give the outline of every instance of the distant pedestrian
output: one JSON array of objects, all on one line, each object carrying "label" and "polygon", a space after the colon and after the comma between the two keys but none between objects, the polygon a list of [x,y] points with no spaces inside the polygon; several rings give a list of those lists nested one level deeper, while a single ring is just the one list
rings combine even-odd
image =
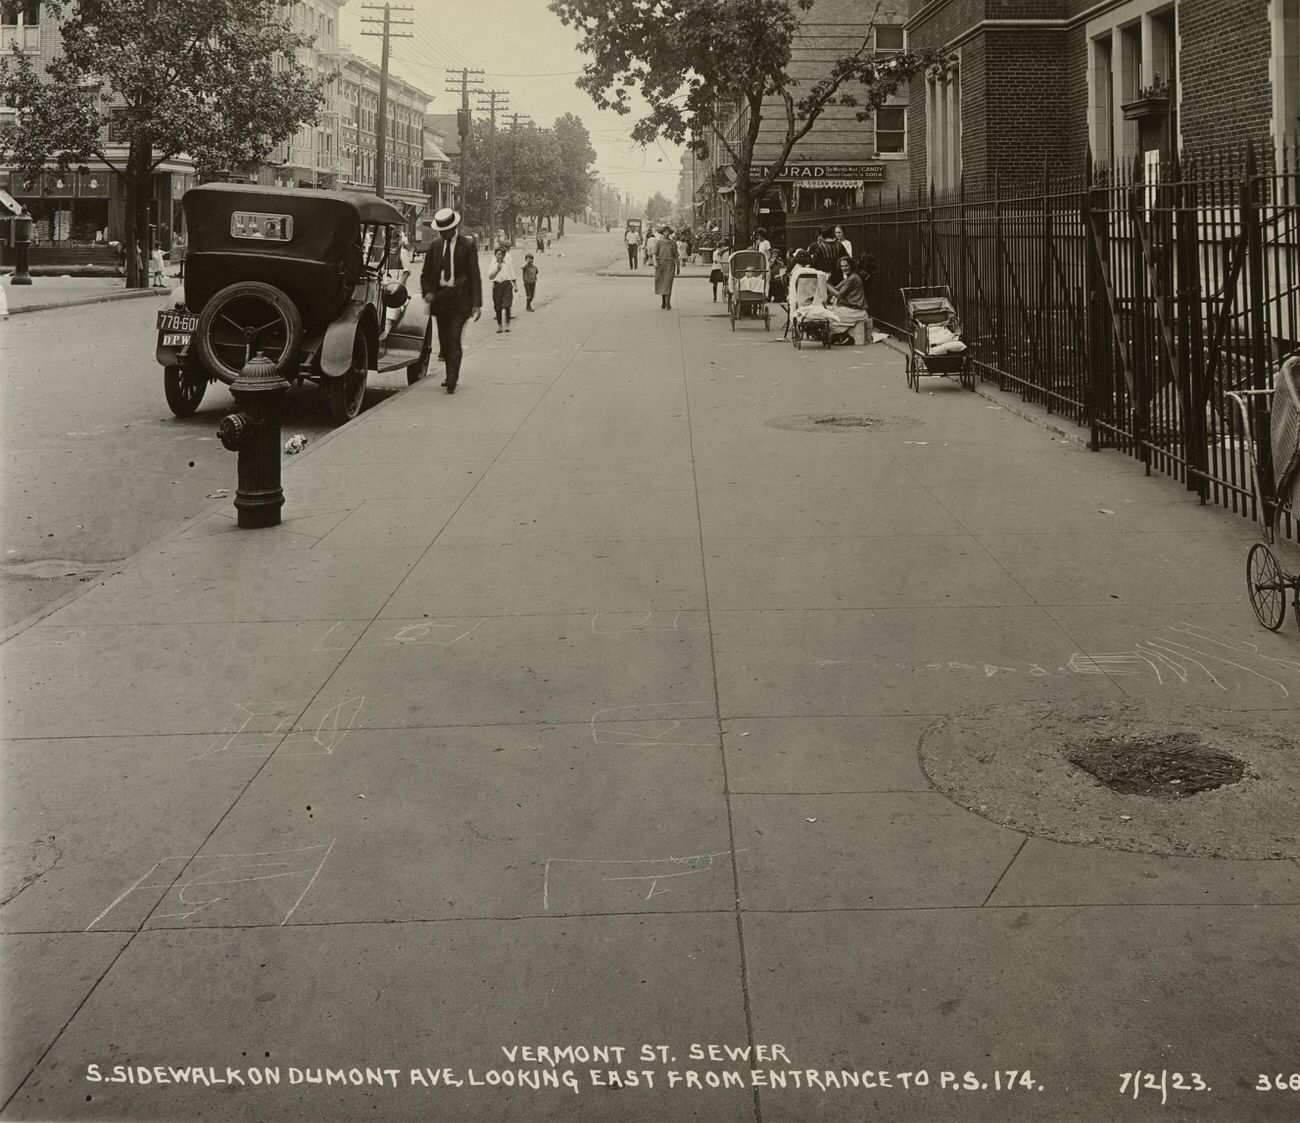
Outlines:
[{"label": "distant pedestrian", "polygon": [[163,251],[160,246],[156,246],[149,255],[151,287],[159,288],[166,287]]},{"label": "distant pedestrian", "polygon": [[634,227],[629,227],[625,233],[625,240],[630,268],[634,270],[639,268],[638,261],[641,243],[641,236],[639,230]]},{"label": "distant pedestrian", "polygon": [[489,278],[492,282],[493,303],[498,333],[510,331],[511,316],[514,293],[517,287],[517,277],[506,247],[502,245],[496,250],[494,263],[489,272]]},{"label": "distant pedestrian", "polygon": [[658,239],[656,232],[652,228],[646,236],[644,243],[644,257],[645,263],[649,266],[655,265],[655,257]]},{"label": "distant pedestrian", "polygon": [[679,276],[681,271],[682,265],[685,261],[688,253],[687,244],[683,230],[677,233],[675,241],[677,252],[677,269]]},{"label": "distant pedestrian", "polygon": [[421,275],[421,291],[429,312],[437,321],[440,353],[446,360],[446,377],[443,384],[449,394],[454,393],[458,381],[462,359],[462,335],[465,322],[471,317],[477,321],[481,315],[482,293],[477,250],[470,238],[457,236],[462,217],[451,208],[442,208],[433,215],[432,226],[436,237],[426,253]]},{"label": "distant pedestrian", "polygon": [[537,252],[544,252],[545,248],[544,234],[539,226],[535,239]]},{"label": "distant pedestrian", "polygon": [[772,250],[772,245],[768,237],[768,231],[764,228],[758,228],[755,235],[754,248],[765,254],[770,255]]},{"label": "distant pedestrian", "polygon": [[656,244],[655,291],[661,298],[661,308],[666,310],[671,309],[671,297],[674,279],[677,272],[677,247],[666,226],[661,232]]},{"label": "distant pedestrian", "polygon": [[729,245],[724,241],[720,241],[713,251],[712,266],[709,279],[712,286],[713,302],[717,302],[718,285],[726,282],[726,265],[729,254]]},{"label": "distant pedestrian", "polygon": [[808,254],[812,267],[829,275],[829,284],[837,285],[843,280],[839,264],[841,256],[838,245],[834,239],[834,232],[831,226],[819,227],[817,239],[808,247]]},{"label": "distant pedestrian", "polygon": [[836,225],[833,232],[835,240],[840,243],[842,250],[842,255],[854,259],[853,246],[851,241],[845,236],[844,229],[841,225]]},{"label": "distant pedestrian", "polygon": [[525,263],[522,270],[522,278],[524,285],[526,297],[526,310],[533,311],[533,301],[535,296],[536,286],[539,270],[534,261],[534,255],[528,254],[525,258]]}]

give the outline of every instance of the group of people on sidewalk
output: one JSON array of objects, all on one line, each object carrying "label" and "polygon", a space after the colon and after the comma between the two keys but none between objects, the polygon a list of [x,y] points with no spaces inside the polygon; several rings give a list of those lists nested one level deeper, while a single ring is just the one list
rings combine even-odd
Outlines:
[{"label": "group of people on sidewalk", "polygon": [[[462,336],[466,321],[480,319],[483,297],[477,245],[460,234],[461,215],[451,208],[442,208],[434,214],[432,224],[436,237],[426,253],[419,286],[428,312],[437,325],[440,360],[445,362],[445,379],[442,384],[449,394],[455,393],[463,356]],[[507,243],[503,243],[495,250],[493,263],[489,270],[498,333],[509,331],[514,297],[521,279],[524,286],[527,310],[532,311],[539,271],[532,254],[527,254],[522,269],[516,271]]]}]

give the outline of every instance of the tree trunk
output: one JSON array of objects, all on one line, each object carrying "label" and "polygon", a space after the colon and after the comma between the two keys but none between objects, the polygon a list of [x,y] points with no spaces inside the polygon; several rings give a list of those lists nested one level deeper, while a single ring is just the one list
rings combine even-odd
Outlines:
[{"label": "tree trunk", "polygon": [[740,249],[748,247],[752,240],[752,219],[753,201],[751,184],[747,174],[743,173],[736,180],[734,195],[734,247]]},{"label": "tree trunk", "polygon": [[150,144],[132,141],[123,178],[125,189],[125,219],[124,244],[127,288],[146,288],[149,284],[148,257],[148,218],[152,179],[151,174],[152,150]]},{"label": "tree trunk", "polygon": [[557,239],[564,237],[565,215],[561,213],[558,220],[558,229],[556,235]]}]

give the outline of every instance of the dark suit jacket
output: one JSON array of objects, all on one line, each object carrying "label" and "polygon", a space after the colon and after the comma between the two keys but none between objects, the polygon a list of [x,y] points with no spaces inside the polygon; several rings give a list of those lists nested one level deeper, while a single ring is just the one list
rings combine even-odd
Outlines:
[{"label": "dark suit jacket", "polygon": [[[450,301],[467,315],[483,305],[482,287],[477,250],[464,236],[458,236],[454,244],[453,270],[454,276],[454,293]],[[421,274],[421,291],[427,297],[431,297],[440,289],[436,279],[441,276],[446,241],[439,235],[427,251]],[[435,303],[435,312],[439,309]]]}]

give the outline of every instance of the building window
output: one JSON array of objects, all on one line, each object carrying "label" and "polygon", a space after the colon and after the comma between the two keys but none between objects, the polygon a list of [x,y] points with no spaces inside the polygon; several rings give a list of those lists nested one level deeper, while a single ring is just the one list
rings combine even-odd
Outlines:
[{"label": "building window", "polygon": [[878,53],[893,52],[902,52],[905,48],[905,31],[903,25],[876,25],[874,29],[874,41],[875,49]]},{"label": "building window", "polygon": [[907,106],[883,106],[875,111],[875,141],[876,153],[881,155],[892,154],[904,154],[906,150],[906,124]]},{"label": "building window", "polygon": [[[1178,128],[1177,97],[1178,45],[1176,7],[1170,0],[1129,0],[1088,21],[1085,29],[1089,45],[1088,75],[1089,87],[1088,107],[1089,137],[1095,159],[1109,166],[1131,166],[1140,153],[1177,146]],[[1169,99],[1167,112],[1156,122],[1149,112],[1141,122],[1125,118],[1124,105],[1159,96]]]},{"label": "building window", "polygon": [[930,185],[937,190],[954,190],[960,185],[962,171],[961,152],[961,106],[959,65],[955,65],[945,72],[927,75],[926,104],[926,126],[927,166]]},{"label": "building window", "polygon": [[131,138],[130,123],[130,115],[128,109],[116,108],[110,111],[108,126],[108,142],[113,143],[119,143],[124,144],[129,143]]}]

